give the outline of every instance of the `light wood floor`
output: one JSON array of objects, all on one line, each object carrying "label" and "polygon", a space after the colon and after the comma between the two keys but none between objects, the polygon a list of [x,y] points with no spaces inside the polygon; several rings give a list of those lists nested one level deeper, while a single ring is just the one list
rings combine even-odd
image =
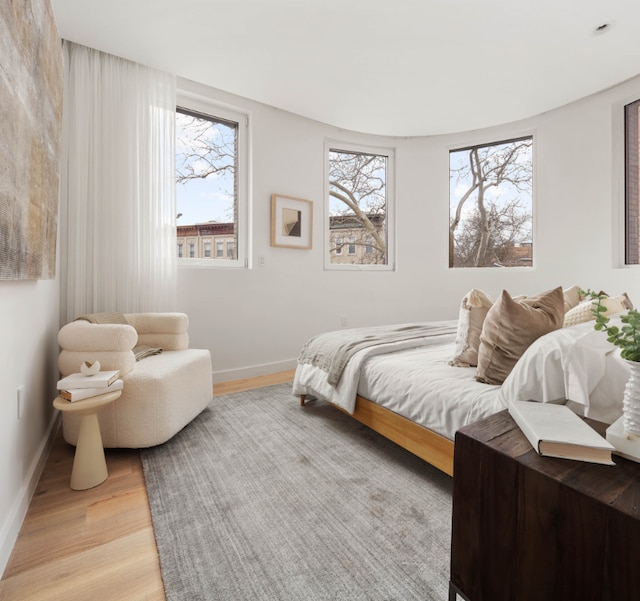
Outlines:
[{"label": "light wood floor", "polygon": [[[89,600],[148,601],[164,601],[165,597],[139,452],[132,450],[106,450],[109,477],[103,484],[86,491],[72,491],[69,484],[74,449],[65,443],[58,432],[13,551],[0,583],[0,600],[5,601],[85,601]],[[293,380],[293,370],[276,374],[215,385],[213,394],[220,395]]]}]

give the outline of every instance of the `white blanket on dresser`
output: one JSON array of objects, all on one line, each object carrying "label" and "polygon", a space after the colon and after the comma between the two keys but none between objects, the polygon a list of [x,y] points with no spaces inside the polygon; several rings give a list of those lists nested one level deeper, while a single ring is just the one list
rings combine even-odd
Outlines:
[{"label": "white blanket on dresser", "polygon": [[486,385],[475,380],[475,368],[452,367],[447,363],[452,358],[455,333],[455,320],[452,333],[426,339],[419,346],[413,341],[406,345],[400,342],[365,349],[356,353],[347,364],[340,381],[335,387],[328,384],[326,372],[310,364],[299,364],[294,378],[293,393],[311,395],[331,402],[352,414],[358,394],[451,439],[459,428],[506,408],[508,400],[533,400],[543,402],[564,402],[565,398],[576,412],[611,424],[621,414],[623,389],[628,378],[628,368],[603,333],[594,331],[592,322],[558,330],[540,338],[526,351],[502,386]]}]

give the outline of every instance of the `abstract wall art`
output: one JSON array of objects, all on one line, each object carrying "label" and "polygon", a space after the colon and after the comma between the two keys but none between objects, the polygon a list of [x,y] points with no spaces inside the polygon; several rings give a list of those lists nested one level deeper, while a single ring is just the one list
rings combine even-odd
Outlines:
[{"label": "abstract wall art", "polygon": [[313,203],[307,200],[274,194],[271,198],[271,245],[290,248],[307,249],[312,248],[312,227]]},{"label": "abstract wall art", "polygon": [[63,84],[63,60],[60,40],[49,0],[1,0],[0,5],[0,121],[0,279],[50,279],[55,277]]}]

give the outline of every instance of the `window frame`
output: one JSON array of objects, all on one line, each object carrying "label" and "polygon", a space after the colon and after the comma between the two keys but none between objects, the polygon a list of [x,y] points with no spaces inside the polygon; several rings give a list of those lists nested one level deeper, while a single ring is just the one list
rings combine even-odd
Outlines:
[{"label": "window frame", "polygon": [[213,257],[209,258],[177,258],[177,264],[179,268],[188,267],[222,269],[250,268],[251,247],[250,194],[250,116],[249,112],[217,102],[212,99],[184,90],[178,89],[176,95],[176,110],[181,109],[222,121],[237,123],[237,171],[236,175],[237,195],[236,199],[237,207],[237,243],[235,248],[236,258],[219,260]]},{"label": "window frame", "polygon": [[[366,145],[333,139],[326,139],[324,146],[324,205],[323,209],[324,237],[324,269],[330,271],[395,271],[396,267],[395,196],[395,147],[376,146]],[[386,209],[387,263],[383,265],[377,264],[359,264],[331,263],[330,216],[330,186],[329,181],[330,163],[329,156],[331,151],[376,155],[386,157]],[[349,256],[347,252],[342,256]]]},{"label": "window frame", "polygon": [[492,141],[487,142],[487,137],[484,132],[467,140],[449,144],[445,148],[444,164],[446,165],[446,186],[449,205],[446,214],[447,247],[451,216],[450,193],[451,153],[464,150],[508,143],[528,138],[532,139],[531,162],[532,160],[531,227],[532,253],[531,265],[492,266],[470,267],[459,267],[449,266],[449,249],[446,250],[447,271],[454,273],[463,273],[471,271],[479,271],[494,272],[498,270],[510,270],[532,272],[537,270],[538,253],[537,218],[537,146],[537,131],[534,127],[500,135],[492,136]]},{"label": "window frame", "polygon": [[612,141],[612,176],[611,191],[612,203],[610,215],[612,223],[611,228],[611,268],[616,269],[627,269],[636,270],[640,269],[640,264],[626,263],[627,232],[626,187],[626,136],[625,107],[640,99],[640,90],[635,90],[612,102],[611,107]]},{"label": "window frame", "polygon": [[[622,190],[622,220],[621,229],[622,233],[621,264],[627,267],[637,268],[640,264],[640,225],[638,215],[640,211],[640,194],[638,190],[640,183],[640,175],[636,174],[633,185],[635,186],[635,198],[631,200],[630,184],[630,159],[629,152],[630,146],[628,120],[628,109],[635,105],[636,109],[635,121],[634,154],[633,158],[635,171],[638,171],[640,134],[640,94],[636,94],[635,99],[624,103],[621,110],[623,159],[622,164],[623,179]],[[630,243],[630,231],[633,227],[635,240],[633,251]],[[635,222],[632,227],[630,221],[630,213],[632,209],[632,205],[635,212]]]}]

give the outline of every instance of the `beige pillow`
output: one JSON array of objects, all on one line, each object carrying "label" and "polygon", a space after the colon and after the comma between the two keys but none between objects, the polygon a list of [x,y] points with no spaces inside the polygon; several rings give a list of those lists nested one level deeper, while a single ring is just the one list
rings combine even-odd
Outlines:
[{"label": "beige pillow", "polygon": [[467,367],[477,365],[480,336],[486,315],[493,302],[484,292],[478,289],[472,289],[462,298],[459,314],[454,350],[454,357],[449,363],[454,366]]},{"label": "beige pillow", "polygon": [[[564,320],[563,327],[568,327],[594,320],[596,320],[592,310],[596,306],[596,301],[590,299],[583,301],[564,315]],[[627,310],[626,309],[626,302],[625,295],[621,295],[616,297],[607,297],[601,300],[601,303],[605,308],[603,315],[607,316]]]},{"label": "beige pillow", "polygon": [[565,290],[564,289],[563,293],[565,305],[564,309],[565,313],[570,310],[577,306],[583,299],[580,293],[582,287],[575,285]]},{"label": "beige pillow", "polygon": [[476,380],[490,384],[502,384],[520,357],[533,341],[541,336],[562,326],[564,313],[564,299],[562,287],[516,301],[504,290],[499,298],[490,309],[485,319],[480,339]]},{"label": "beige pillow", "polygon": [[[634,305],[630,298],[626,292],[625,292],[619,295],[614,298],[620,299],[626,310],[634,310]],[[609,297],[610,295],[605,292],[601,290],[598,294],[601,296]]]}]

